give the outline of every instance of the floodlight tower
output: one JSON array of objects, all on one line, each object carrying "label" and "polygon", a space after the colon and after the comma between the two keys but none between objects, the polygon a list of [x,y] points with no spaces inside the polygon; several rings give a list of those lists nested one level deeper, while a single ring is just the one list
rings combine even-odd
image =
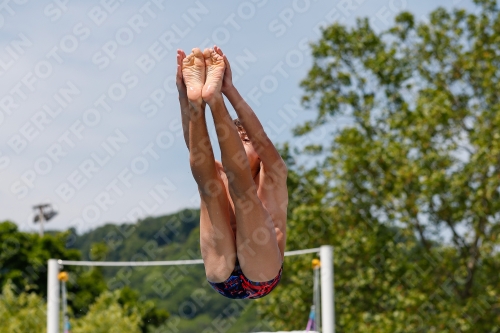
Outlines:
[{"label": "floodlight tower", "polygon": [[53,210],[52,205],[50,204],[42,204],[34,206],[33,205],[33,210],[34,208],[36,214],[34,217],[34,223],[40,222],[40,231],[39,233],[40,237],[44,237],[44,222],[47,221],[47,222],[55,216],[57,215],[57,212]]}]

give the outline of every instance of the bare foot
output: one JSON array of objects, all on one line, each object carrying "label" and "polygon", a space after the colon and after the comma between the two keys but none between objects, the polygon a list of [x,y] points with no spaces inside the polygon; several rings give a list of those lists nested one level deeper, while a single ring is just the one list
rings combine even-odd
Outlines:
[{"label": "bare foot", "polygon": [[186,57],[186,56],[183,50],[178,49],[177,51],[177,55],[176,59],[177,61],[176,82],[177,90],[178,88],[179,97],[183,98],[187,98],[187,89],[183,78],[182,71],[183,61]]},{"label": "bare foot", "polygon": [[190,102],[201,104],[202,100],[202,89],[204,85],[206,76],[205,63],[204,56],[199,48],[194,48],[190,54],[182,60],[182,75],[187,88],[187,96]]},{"label": "bare foot", "polygon": [[203,99],[208,103],[212,98],[218,94],[221,94],[221,89],[225,68],[225,63],[223,57],[212,49],[205,49],[203,53],[206,69],[206,78],[205,83],[203,87],[202,94]]}]

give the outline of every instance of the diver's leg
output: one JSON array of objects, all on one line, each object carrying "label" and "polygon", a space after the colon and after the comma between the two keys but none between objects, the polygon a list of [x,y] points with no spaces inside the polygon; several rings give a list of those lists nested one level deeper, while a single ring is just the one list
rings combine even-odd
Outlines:
[{"label": "diver's leg", "polygon": [[205,112],[205,103],[201,98],[201,91],[205,78],[205,66],[203,56],[199,49],[193,49],[193,53],[182,60],[182,73],[187,89],[187,97],[189,101],[189,115],[187,132],[191,171],[198,186],[201,200],[200,215],[200,244],[202,256],[204,260],[207,279],[213,282],[221,282],[228,278],[234,268],[235,258],[235,238],[229,222],[229,204],[224,185],[218,172],[206,125]]},{"label": "diver's leg", "polygon": [[253,281],[267,281],[275,278],[281,267],[281,255],[277,241],[274,224],[271,217],[257,195],[257,189],[251,174],[250,167],[243,145],[236,128],[225,106],[220,88],[224,71],[224,62],[222,56],[210,49],[206,49],[204,53],[207,72],[206,80],[202,93],[202,98],[209,104],[213,117],[221,152],[221,161],[228,178],[229,193],[234,204],[236,223],[236,249],[241,268],[247,278]]}]

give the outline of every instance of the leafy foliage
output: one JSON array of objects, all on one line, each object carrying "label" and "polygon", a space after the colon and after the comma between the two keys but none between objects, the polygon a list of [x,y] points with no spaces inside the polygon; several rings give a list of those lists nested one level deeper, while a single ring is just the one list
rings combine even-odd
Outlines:
[{"label": "leafy foliage", "polygon": [[20,232],[15,224],[11,222],[6,221],[0,223],[0,242],[1,246],[0,257],[0,286],[4,286],[10,280],[18,290],[34,289],[44,298],[47,292],[47,281],[46,266],[48,259],[56,257],[57,258],[69,260],[80,260],[80,255],[79,251],[66,249],[66,239],[69,233],[59,233],[55,235],[47,234],[42,238],[35,234]]},{"label": "leafy foliage", "polygon": [[119,303],[120,295],[120,291],[113,292],[105,292],[101,294],[85,316],[77,320],[71,321],[72,332],[77,333],[85,333],[89,332],[102,333],[119,333],[123,332],[140,333],[140,329],[141,319],[140,312],[136,306],[133,306],[128,303],[124,305]]},{"label": "leafy foliage", "polygon": [[[99,269],[103,276],[105,288],[110,291],[121,290],[120,303],[139,304],[143,323],[140,329],[154,331],[170,331],[188,332],[208,330],[219,331],[223,328],[229,332],[249,331],[255,324],[256,314],[251,301],[239,302],[227,299],[216,293],[207,283],[203,265],[175,266],[138,268],[124,267],[108,267]],[[72,231],[70,246],[81,251],[85,259],[115,261],[138,261],[196,259],[201,258],[199,242],[199,210],[186,209],[170,215],[157,217],[149,217],[134,224],[113,225],[109,224],[79,235]],[[154,329],[146,326],[163,322],[168,312],[170,316],[165,324],[167,328],[161,325]],[[82,291],[88,286],[78,283]],[[78,299],[74,294],[73,299]]]},{"label": "leafy foliage", "polygon": [[125,309],[136,309],[142,319],[140,327],[142,333],[146,333],[155,329],[156,328],[161,326],[169,318],[169,313],[165,309],[156,307],[154,301],[150,300],[142,302],[139,299],[139,292],[129,287],[123,287],[118,294],[119,296],[117,300],[120,305]]},{"label": "leafy foliage", "polygon": [[[58,233],[48,232],[42,239],[37,235],[18,231],[17,226],[10,222],[2,222],[0,226],[0,239],[3,245],[0,255],[0,282],[5,287],[4,292],[9,293],[4,295],[5,299],[19,302],[18,309],[12,311],[16,313],[14,322],[20,319],[24,312],[31,313],[35,312],[32,301],[45,298],[47,283],[46,263],[49,258],[58,258],[72,260],[80,260],[80,251],[76,249],[66,249],[67,242],[70,237],[70,232]],[[90,307],[104,291],[108,290],[102,268],[66,267],[70,277],[68,284],[68,301],[73,317],[78,318],[87,316]],[[119,297],[119,305],[127,309],[133,309],[140,315],[139,327],[141,332],[145,332],[164,323],[169,315],[167,311],[156,307],[153,301],[139,301],[138,292],[128,288],[117,290]],[[93,260],[104,260],[108,251],[106,244],[102,243],[92,243],[90,251]],[[14,298],[13,290],[29,291],[29,294],[21,293],[18,300]],[[27,328],[34,319],[41,319],[34,314],[32,320],[26,321]],[[20,326],[19,332],[32,332]],[[45,311],[43,306],[39,305],[39,311]],[[44,317],[41,322],[46,322]],[[40,322],[36,323],[40,328]]]},{"label": "leafy foliage", "polygon": [[28,293],[23,291],[19,292],[15,285],[10,282],[8,282],[3,285],[0,297],[0,322],[2,323],[0,326],[0,333],[8,333],[17,332],[21,333],[28,332],[39,332],[42,327],[45,329],[46,325],[46,305],[44,299],[35,293]]},{"label": "leafy foliage", "polygon": [[[85,234],[78,236],[73,229],[68,246],[72,248],[80,249],[83,255],[83,260],[103,260],[104,256],[108,261],[128,261],[135,257],[138,261],[146,258],[149,260],[157,260],[157,257],[167,255],[161,251],[162,247],[173,244],[182,244],[187,240],[191,233],[199,224],[199,210],[186,209],[171,215],[156,217],[149,217],[134,224],[121,224],[123,225],[110,224],[100,227]],[[94,248],[96,244],[103,244],[107,247],[105,253]],[[176,251],[173,253],[169,251],[168,256],[181,254]],[[148,244],[152,249],[148,254],[148,248]]]},{"label": "leafy foliage", "polygon": [[[428,22],[417,22],[411,13],[400,13],[393,28],[378,35],[363,18],[352,29],[336,24],[324,29],[322,38],[311,46],[314,63],[302,85],[305,90],[304,104],[318,109],[317,118],[295,129],[296,135],[302,135],[323,126],[331,130],[333,141],[321,149],[325,157],[321,164],[309,170],[290,165],[290,201],[288,249],[315,247],[322,244],[335,245],[336,324],[338,332],[496,332],[500,326],[500,284],[499,271],[500,189],[500,107],[498,91],[500,84],[500,12],[495,0],[477,1],[478,13],[440,8],[430,14]],[[290,274],[275,291],[261,302],[260,311],[278,329],[300,329],[305,325],[311,297],[312,273],[308,258],[292,263],[284,270]],[[343,128],[332,127],[338,116],[349,117],[350,125]],[[283,154],[289,162],[294,162],[289,150]]]},{"label": "leafy foliage", "polygon": [[[97,299],[95,303],[90,306],[90,310],[84,317],[71,320],[72,332],[79,333],[83,333],[92,332],[96,333],[123,332],[135,332],[140,333],[141,321],[142,323],[141,311],[136,304],[127,303],[123,305],[120,301],[121,297],[119,290],[113,293],[107,292],[102,293]],[[46,332],[46,304],[43,298],[36,293],[23,291],[18,293],[14,285],[9,282],[4,285],[0,299],[0,332],[11,333]]]},{"label": "leafy foliage", "polygon": [[[102,319],[97,310],[108,304],[112,310],[104,315],[122,322],[117,326],[144,333],[149,332],[178,331],[183,332],[204,331],[222,331],[233,332],[250,331],[255,325],[256,311],[251,301],[242,302],[232,301],[221,296],[211,289],[206,281],[203,265],[192,266],[134,268],[126,267],[108,268],[96,267],[90,268],[68,266],[64,268],[69,273],[68,290],[68,298],[71,322],[82,332],[103,331],[110,321],[106,320],[102,327],[84,321],[98,320]],[[184,210],[172,215],[146,218],[134,224],[115,225],[109,224],[80,235],[71,229],[64,233],[47,232],[45,237],[57,240],[56,247],[73,254],[69,257],[62,252],[54,251],[41,260],[45,265],[48,258],[80,259],[116,261],[147,260],[170,260],[199,258],[199,210]],[[16,225],[10,223],[0,223],[1,239],[16,240],[17,248],[29,249],[31,245],[23,242],[34,242],[38,236],[17,231]],[[19,290],[29,290],[31,297],[37,297],[43,306],[42,324],[37,327],[45,327],[45,308],[43,298],[45,294],[39,292],[37,285],[21,284]],[[0,274],[11,273],[13,261],[4,261]],[[46,280],[46,267],[42,265],[43,269],[40,274]],[[38,254],[27,251],[26,256],[31,258]],[[8,250],[11,243],[6,242],[3,249]],[[46,282],[41,283],[39,288],[46,287]],[[20,274],[26,274],[19,265]],[[20,332],[31,332],[35,330],[28,329]],[[0,275],[4,280],[6,285],[7,277]],[[6,256],[11,252],[7,251],[2,253]]]},{"label": "leafy foliage", "polygon": [[[53,258],[72,260],[77,260],[81,259],[80,251],[66,248],[70,232],[56,233],[48,232],[42,238],[36,234],[20,232],[14,223],[8,221],[0,223],[0,241],[2,248],[0,255],[0,286],[4,285],[9,281],[19,290],[28,290],[36,293],[45,298],[47,293],[47,274],[46,267],[48,259]],[[68,290],[70,294],[69,302],[77,317],[85,314],[88,308],[101,293],[107,288],[102,273],[99,269],[88,269],[80,267],[68,267],[71,279],[68,284]],[[101,246],[100,252],[105,251]]]}]

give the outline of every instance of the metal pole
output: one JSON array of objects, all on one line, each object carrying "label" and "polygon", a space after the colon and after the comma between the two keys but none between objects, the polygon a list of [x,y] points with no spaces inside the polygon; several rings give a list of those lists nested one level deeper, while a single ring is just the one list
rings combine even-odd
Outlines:
[{"label": "metal pole", "polygon": [[57,259],[48,259],[48,278],[47,301],[47,333],[59,333],[59,305],[60,307],[59,282],[58,278],[59,270],[59,265]]},{"label": "metal pole", "polygon": [[65,333],[69,333],[69,320],[67,310],[67,299],[66,282],[65,280],[61,280],[62,292],[62,304],[63,310],[62,308],[63,318],[63,332]]},{"label": "metal pole", "polygon": [[321,246],[320,250],[321,270],[321,306],[322,328],[322,333],[335,333],[335,324],[334,301],[334,287],[333,283],[334,279],[333,260],[333,246]]},{"label": "metal pole", "polygon": [[39,210],[40,230],[39,234],[41,238],[42,237],[44,236],[44,216],[42,207],[40,205]]},{"label": "metal pole", "polygon": [[313,300],[314,298],[315,316],[315,326],[314,324],[315,331],[320,332],[321,323],[320,308],[321,310],[320,301],[320,287],[319,283],[320,273],[320,267],[316,267],[315,269],[314,267],[314,295]]}]

